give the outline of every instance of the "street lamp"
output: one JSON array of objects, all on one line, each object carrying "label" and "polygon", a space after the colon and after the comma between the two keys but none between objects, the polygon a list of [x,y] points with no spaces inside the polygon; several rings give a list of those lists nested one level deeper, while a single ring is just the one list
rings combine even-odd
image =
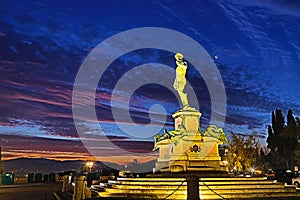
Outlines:
[{"label": "street lamp", "polygon": [[93,167],[94,163],[92,161],[88,161],[86,164],[87,167],[89,167],[89,172],[91,172],[91,168]]}]

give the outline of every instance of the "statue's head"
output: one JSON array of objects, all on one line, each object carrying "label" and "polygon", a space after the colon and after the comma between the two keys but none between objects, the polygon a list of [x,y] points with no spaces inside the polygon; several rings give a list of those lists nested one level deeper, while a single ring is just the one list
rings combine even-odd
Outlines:
[{"label": "statue's head", "polygon": [[179,53],[176,53],[175,55],[175,59],[181,61],[183,60],[183,54]]}]

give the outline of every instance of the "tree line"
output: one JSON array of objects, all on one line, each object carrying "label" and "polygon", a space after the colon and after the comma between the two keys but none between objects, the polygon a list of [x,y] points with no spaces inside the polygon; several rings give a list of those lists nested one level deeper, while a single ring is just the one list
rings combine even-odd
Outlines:
[{"label": "tree line", "polygon": [[277,109],[271,113],[271,124],[267,128],[267,136],[266,140],[267,146],[262,148],[258,140],[258,134],[254,132],[250,135],[242,134],[238,134],[231,132],[231,140],[223,157],[228,163],[229,170],[245,171],[249,171],[253,168],[258,168],[266,171],[269,169],[293,169],[294,165],[300,164],[300,121],[299,117],[294,117],[293,112],[291,109],[287,112],[286,121],[282,111],[283,110]]}]

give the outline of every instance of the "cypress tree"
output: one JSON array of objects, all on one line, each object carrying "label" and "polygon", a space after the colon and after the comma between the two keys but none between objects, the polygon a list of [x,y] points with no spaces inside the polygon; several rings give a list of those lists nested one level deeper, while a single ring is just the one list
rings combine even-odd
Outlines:
[{"label": "cypress tree", "polygon": [[291,132],[295,132],[297,127],[295,118],[294,118],[292,110],[291,109],[288,111],[287,118],[287,128],[290,129]]}]

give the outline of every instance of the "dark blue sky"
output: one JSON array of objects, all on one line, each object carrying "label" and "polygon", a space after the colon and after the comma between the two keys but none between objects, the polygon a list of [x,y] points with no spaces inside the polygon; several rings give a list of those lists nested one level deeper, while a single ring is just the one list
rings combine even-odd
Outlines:
[{"label": "dark blue sky", "polygon": [[[296,1],[157,1],[50,1],[37,1],[5,0],[1,2],[0,17],[0,144],[3,148],[5,158],[35,156],[55,158],[63,152],[67,152],[65,159],[72,159],[72,151],[84,158],[89,156],[82,146],[75,128],[72,113],[72,91],[76,75],[82,63],[91,50],[104,40],[120,32],[135,28],[146,27],[159,27],[171,29],[183,33],[197,41],[209,54],[217,66],[223,80],[227,98],[226,111],[225,132],[251,133],[256,130],[262,137],[266,135],[266,127],[270,122],[270,112],[276,108],[280,108],[286,113],[288,109],[292,109],[295,115],[300,115],[300,4]],[[104,74],[99,83],[96,98],[97,115],[104,131],[124,149],[139,153],[144,146],[146,152],[152,148],[151,137],[139,142],[125,134],[115,125],[111,112],[111,94],[116,83],[126,72],[136,66],[151,62],[160,63],[175,68],[173,53],[154,49],[142,49],[127,54],[114,61]],[[148,110],[154,104],[162,104],[169,116],[166,123],[166,128],[171,129],[174,124],[170,115],[180,107],[174,92],[165,87],[156,85],[147,85],[138,89],[131,98],[130,112],[134,122],[144,124],[149,122]],[[203,130],[208,125],[212,111],[209,93],[205,82],[193,66],[190,66],[187,77],[197,96],[200,110],[203,114],[201,120]],[[68,142],[75,143],[77,148],[71,148]],[[36,143],[45,144],[40,150]],[[57,150],[57,146],[62,146],[66,149]],[[94,128],[87,126],[87,133]],[[36,156],[34,152],[42,153]]]}]

